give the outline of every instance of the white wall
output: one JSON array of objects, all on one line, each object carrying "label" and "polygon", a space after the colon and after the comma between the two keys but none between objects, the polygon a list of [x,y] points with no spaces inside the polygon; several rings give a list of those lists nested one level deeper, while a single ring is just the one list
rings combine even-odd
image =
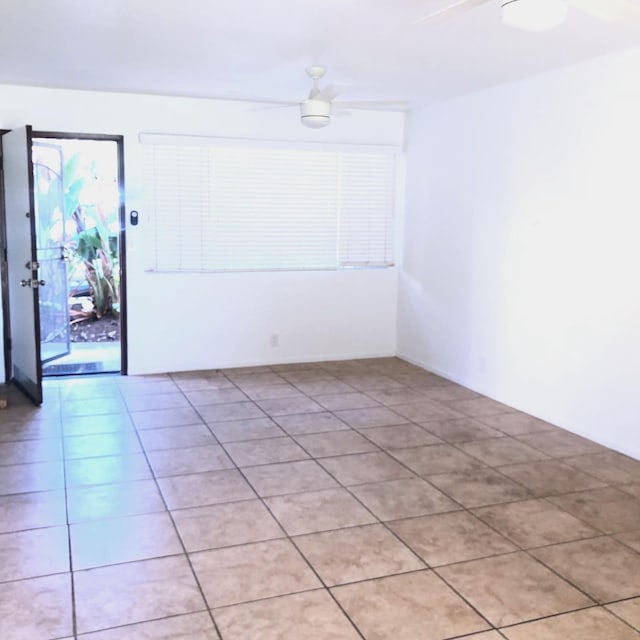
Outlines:
[{"label": "white wall", "polygon": [[640,459],[640,83],[640,50],[632,50],[464,97],[412,115],[408,129],[405,262],[399,279],[399,354],[499,400]]},{"label": "white wall", "polygon": [[[255,110],[256,104],[187,98],[0,86],[0,128],[12,128],[31,123],[35,130],[83,133],[120,134],[125,136],[126,210],[139,209],[143,215],[140,226],[127,228],[127,273],[129,316],[129,373],[140,373],[395,354],[397,278],[396,270],[341,272],[293,272],[250,274],[155,274],[145,272],[143,250],[145,229],[141,185],[141,152],[138,133],[147,132],[365,144],[402,145],[404,117],[401,113],[355,112],[350,118],[337,119],[326,129],[312,131],[301,126],[295,110]],[[279,347],[271,347],[271,335],[279,334]]]}]

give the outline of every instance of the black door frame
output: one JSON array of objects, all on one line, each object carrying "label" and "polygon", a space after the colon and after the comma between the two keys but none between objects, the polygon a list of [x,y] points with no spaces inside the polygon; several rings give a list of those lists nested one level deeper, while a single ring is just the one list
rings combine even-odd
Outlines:
[{"label": "black door frame", "polygon": [[9,307],[8,275],[7,266],[6,218],[5,213],[4,188],[3,160],[2,145],[2,136],[11,130],[5,129],[0,129],[0,260],[1,264],[0,275],[0,292],[3,323],[4,376],[5,378],[5,384],[9,384],[12,376],[12,364],[10,344]]},{"label": "black door frame", "polygon": [[[124,136],[118,135],[39,131],[34,130],[32,138],[55,139],[69,139],[95,141],[111,141],[116,143],[117,149],[119,204],[119,230],[118,239],[119,243],[120,325],[121,341],[120,345],[121,359],[120,375],[127,375],[128,369],[127,295],[126,270],[126,215],[125,192],[124,159]],[[8,321],[8,286],[6,264],[6,236],[3,192],[0,180],[0,222],[0,246],[3,263],[1,288],[2,294],[3,328],[3,338],[5,357],[5,378],[8,384],[11,378],[10,329]],[[1,137],[0,140],[0,162],[2,157],[1,152]],[[0,129],[0,135],[8,131]]]}]

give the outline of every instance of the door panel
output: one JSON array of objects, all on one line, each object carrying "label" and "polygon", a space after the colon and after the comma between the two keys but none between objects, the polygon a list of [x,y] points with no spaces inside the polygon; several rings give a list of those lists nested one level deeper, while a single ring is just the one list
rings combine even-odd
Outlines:
[{"label": "door panel", "polygon": [[35,212],[33,193],[32,141],[31,127],[27,126],[12,131],[3,135],[3,157],[7,252],[7,272],[9,296],[9,322],[11,341],[12,380],[37,404],[42,404],[42,374],[40,354],[39,282],[40,276],[37,267]]},{"label": "door panel", "polygon": [[70,333],[68,297],[67,264],[64,251],[65,233],[65,212],[63,174],[63,153],[60,145],[33,141],[32,154],[34,172],[37,256],[40,269],[40,279],[46,283],[39,291],[40,328],[41,340],[41,361],[45,364],[70,353]]}]

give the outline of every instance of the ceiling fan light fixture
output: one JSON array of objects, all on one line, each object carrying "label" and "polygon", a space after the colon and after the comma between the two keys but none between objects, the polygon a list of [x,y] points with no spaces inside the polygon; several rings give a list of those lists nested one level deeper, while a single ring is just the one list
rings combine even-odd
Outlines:
[{"label": "ceiling fan light fixture", "polygon": [[504,24],[523,30],[534,31],[543,31],[557,27],[567,19],[568,7],[565,0],[502,0],[502,20]]},{"label": "ceiling fan light fixture", "polygon": [[331,107],[330,103],[322,100],[308,99],[300,103],[301,121],[303,125],[312,128],[321,128],[326,126],[330,123]]}]

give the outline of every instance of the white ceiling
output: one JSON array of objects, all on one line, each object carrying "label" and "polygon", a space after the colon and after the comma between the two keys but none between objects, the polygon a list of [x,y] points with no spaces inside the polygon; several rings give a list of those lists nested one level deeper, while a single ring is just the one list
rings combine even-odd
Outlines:
[{"label": "white ceiling", "polygon": [[419,17],[452,3],[447,0],[0,0],[0,83],[242,99],[297,100],[309,89],[304,69],[311,62],[328,66],[327,82],[350,82],[353,86],[342,94],[344,99],[399,99],[418,104],[459,95],[628,47],[640,42],[640,23],[609,24],[572,9],[568,22],[556,30],[539,34],[519,31],[501,25],[499,0],[488,3],[451,22],[438,25],[414,24]]}]

